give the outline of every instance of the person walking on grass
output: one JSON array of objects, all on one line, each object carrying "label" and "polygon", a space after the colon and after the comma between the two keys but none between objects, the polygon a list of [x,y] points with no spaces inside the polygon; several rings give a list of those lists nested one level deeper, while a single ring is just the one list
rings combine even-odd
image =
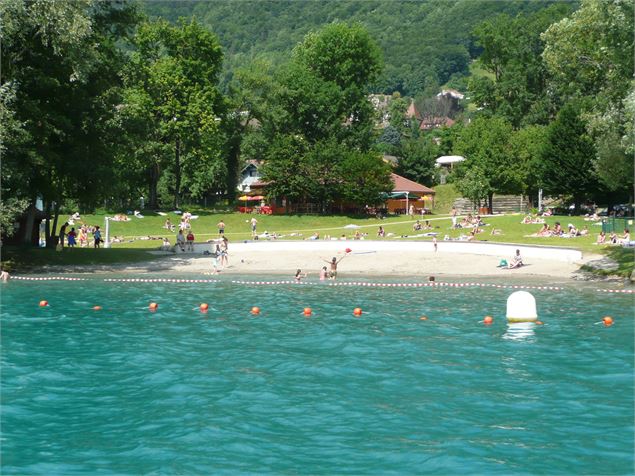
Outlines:
[{"label": "person walking on grass", "polygon": [[224,236],[225,228],[225,224],[222,220],[217,224],[219,236],[222,237]]},{"label": "person walking on grass", "polygon": [[254,216],[251,220],[251,223],[252,237],[255,237],[257,233],[256,231],[258,222],[256,218]]}]

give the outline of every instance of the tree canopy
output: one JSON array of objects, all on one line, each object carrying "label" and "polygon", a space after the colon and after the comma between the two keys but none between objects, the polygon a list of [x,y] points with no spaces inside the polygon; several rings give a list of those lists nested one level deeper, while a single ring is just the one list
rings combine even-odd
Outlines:
[{"label": "tree canopy", "polygon": [[195,17],[211,30],[217,33],[226,55],[222,83],[228,85],[237,70],[245,67],[255,60],[265,59],[275,65],[286,64],[289,52],[309,34],[337,21],[362,24],[378,45],[386,61],[386,68],[372,84],[372,92],[391,94],[395,91],[411,96],[417,95],[429,84],[444,84],[450,79],[468,76],[469,62],[481,52],[471,35],[472,29],[485,19],[504,13],[515,15],[521,12],[537,11],[549,6],[550,2],[473,0],[437,0],[417,1],[399,0],[387,2],[379,0],[328,0],[308,2],[275,0],[242,0],[221,2],[165,2],[145,1],[144,6],[149,15],[166,19],[174,24],[181,17]]}]

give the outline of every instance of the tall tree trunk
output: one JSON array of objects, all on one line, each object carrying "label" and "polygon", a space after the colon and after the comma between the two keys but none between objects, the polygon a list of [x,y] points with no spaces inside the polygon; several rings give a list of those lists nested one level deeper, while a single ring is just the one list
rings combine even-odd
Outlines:
[{"label": "tall tree trunk", "polygon": [[574,196],[574,214],[580,214],[580,207],[582,201],[580,196]]},{"label": "tall tree trunk", "polygon": [[489,214],[493,214],[493,192],[489,192],[488,195],[488,212]]},{"label": "tall tree trunk", "polygon": [[45,243],[47,247],[49,243],[50,240],[51,242],[50,223],[51,205],[50,201],[47,201],[45,205],[45,212],[46,216],[45,221]]},{"label": "tall tree trunk", "polygon": [[181,176],[180,151],[180,139],[177,135],[176,141],[175,152],[175,181],[174,204],[174,208],[178,209],[180,205],[180,198]]},{"label": "tall tree trunk", "polygon": [[[59,236],[57,230],[57,226],[59,214],[60,206],[59,202],[55,202],[54,211],[54,216],[52,228],[51,232],[48,237],[47,242],[47,247],[51,248],[55,248],[58,242]],[[47,219],[47,229],[48,227],[48,217]],[[47,213],[47,218],[49,215]],[[50,204],[49,209],[50,211]]]},{"label": "tall tree trunk", "polygon": [[30,203],[30,204],[27,210],[27,216],[25,225],[25,229],[22,241],[27,244],[32,244],[32,236],[36,210],[35,201]]},{"label": "tall tree trunk", "polygon": [[159,209],[158,204],[157,189],[160,172],[158,163],[156,161],[152,166],[150,170],[149,183],[149,207],[152,209]]}]

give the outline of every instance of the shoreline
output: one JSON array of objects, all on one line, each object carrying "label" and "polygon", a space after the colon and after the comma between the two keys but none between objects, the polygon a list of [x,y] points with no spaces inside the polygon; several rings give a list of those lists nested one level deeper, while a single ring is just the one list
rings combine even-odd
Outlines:
[{"label": "shoreline", "polygon": [[[312,280],[317,279],[322,266],[330,267],[326,261],[334,257],[342,260],[338,266],[338,278],[342,279],[366,277],[400,277],[418,279],[434,276],[438,278],[491,278],[516,280],[520,278],[532,278],[553,281],[573,281],[580,278],[580,266],[602,256],[591,254],[584,256],[580,251],[567,248],[540,247],[511,244],[497,244],[454,242],[438,242],[438,252],[434,251],[432,242],[364,241],[266,241],[229,243],[229,267],[222,269],[220,275],[265,275],[293,277],[298,268]],[[213,270],[213,258],[202,253],[209,247],[201,243],[194,253],[149,252],[165,256],[156,260],[132,264],[100,265],[64,267],[54,266],[42,268],[24,274],[123,274],[148,273],[211,274]],[[510,260],[516,249],[520,249],[525,266],[514,269],[498,268],[501,259]]]}]

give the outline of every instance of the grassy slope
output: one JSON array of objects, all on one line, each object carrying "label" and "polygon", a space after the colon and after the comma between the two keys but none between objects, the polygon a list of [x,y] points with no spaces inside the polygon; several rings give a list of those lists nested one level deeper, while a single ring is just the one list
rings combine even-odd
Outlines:
[{"label": "grassy slope", "polygon": [[453,184],[445,184],[443,185],[436,185],[434,189],[436,193],[435,198],[435,205],[433,211],[437,214],[448,214],[452,207],[454,200],[461,196]]}]

